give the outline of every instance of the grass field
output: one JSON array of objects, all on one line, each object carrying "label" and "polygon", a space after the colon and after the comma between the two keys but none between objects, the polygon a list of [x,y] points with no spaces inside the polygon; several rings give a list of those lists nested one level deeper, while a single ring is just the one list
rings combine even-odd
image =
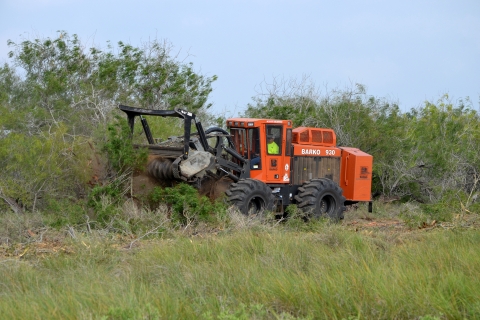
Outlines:
[{"label": "grass field", "polygon": [[0,316],[5,319],[473,319],[480,318],[480,235],[477,215],[469,215],[469,223],[430,224],[421,228],[409,228],[403,221],[360,214],[336,226],[323,221],[306,223],[294,219],[286,223],[249,221],[240,217],[212,225],[199,223],[181,228],[157,228],[156,232],[136,234],[69,228],[39,232],[24,225],[26,232],[31,233],[29,241],[2,243],[0,263]]}]

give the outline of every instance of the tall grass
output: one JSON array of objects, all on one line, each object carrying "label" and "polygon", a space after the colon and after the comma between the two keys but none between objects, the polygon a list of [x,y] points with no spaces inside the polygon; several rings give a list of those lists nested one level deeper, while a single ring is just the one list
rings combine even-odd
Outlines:
[{"label": "tall grass", "polygon": [[67,244],[68,249],[44,258],[32,256],[26,260],[0,260],[0,314],[7,319],[283,319],[410,319],[431,318],[472,319],[480,317],[480,232],[472,230],[459,229],[412,233],[402,237],[379,231],[372,234],[351,231],[342,226],[316,222],[303,230],[287,225],[258,225],[221,231],[215,235],[185,236],[179,234],[162,239],[142,240],[141,245],[133,249],[118,247],[118,242],[112,239],[78,235]]}]

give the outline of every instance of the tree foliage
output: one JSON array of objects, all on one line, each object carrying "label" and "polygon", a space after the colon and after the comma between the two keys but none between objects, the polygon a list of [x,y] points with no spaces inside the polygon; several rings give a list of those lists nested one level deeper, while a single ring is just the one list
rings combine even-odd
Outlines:
[{"label": "tree foliage", "polygon": [[16,109],[36,110],[34,127],[38,127],[57,122],[70,122],[70,127],[77,133],[88,134],[100,124],[105,124],[111,112],[120,103],[129,104],[148,109],[172,109],[179,106],[192,111],[211,107],[207,102],[212,82],[216,80],[216,76],[206,77],[195,72],[191,63],[185,63],[177,60],[178,54],[172,57],[171,52],[173,48],[168,42],[161,43],[156,40],[146,43],[140,48],[122,42],[118,42],[118,49],[109,44],[106,50],[93,47],[87,50],[76,35],[71,36],[61,31],[56,39],[43,39],[25,40],[19,43],[8,41],[9,46],[13,49],[9,54],[15,67],[23,70],[24,77],[18,78],[11,67],[7,65],[0,71],[0,87],[9,86],[10,99],[16,101]]},{"label": "tree foliage", "polygon": [[10,48],[9,57],[11,62],[0,67],[0,162],[2,169],[0,182],[0,206],[6,203],[11,207],[32,210],[45,207],[51,199],[63,197],[78,197],[86,193],[81,187],[88,180],[89,166],[96,150],[103,146],[111,161],[111,168],[123,176],[137,161],[133,151],[124,145],[127,141],[120,123],[115,124],[114,116],[120,103],[148,109],[171,109],[178,107],[202,113],[211,106],[208,101],[212,83],[217,76],[207,77],[195,72],[192,64],[179,59],[179,54],[172,55],[173,46],[168,43],[156,40],[146,43],[140,48],[120,41],[116,47],[109,43],[105,50],[94,46],[88,48],[77,36],[61,31],[56,38],[24,39],[20,42],[8,41]]}]

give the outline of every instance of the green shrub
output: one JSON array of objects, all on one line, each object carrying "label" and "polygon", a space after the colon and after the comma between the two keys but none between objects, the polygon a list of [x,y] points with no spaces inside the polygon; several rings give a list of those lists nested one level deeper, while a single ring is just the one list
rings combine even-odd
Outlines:
[{"label": "green shrub", "polygon": [[95,186],[91,191],[88,197],[88,206],[94,210],[96,220],[103,226],[109,222],[120,210],[120,206],[124,198],[127,188],[124,186],[128,183],[120,177],[102,186]]},{"label": "green shrub", "polygon": [[466,196],[463,192],[459,191],[452,191],[447,192],[437,201],[433,203],[426,203],[421,206],[422,210],[431,220],[440,221],[451,221],[454,215],[460,212],[461,206],[461,202],[466,203]]},{"label": "green shrub", "polygon": [[146,149],[135,149],[131,140],[131,132],[126,119],[117,116],[116,121],[108,126],[108,139],[103,148],[103,151],[106,152],[111,167],[119,174],[133,170],[143,170],[147,161],[148,153]]},{"label": "green shrub", "polygon": [[226,215],[227,205],[221,201],[212,202],[205,196],[200,196],[195,188],[185,183],[181,183],[173,187],[162,188],[157,187],[150,193],[150,198],[154,204],[165,203],[169,205],[171,209],[171,221],[183,224],[188,222],[190,220],[209,221],[213,221],[215,216],[220,218]]},{"label": "green shrub", "polygon": [[46,211],[46,222],[48,225],[57,229],[67,225],[77,225],[85,222],[87,218],[87,211],[85,206],[85,202],[81,200],[73,201],[66,199],[51,199],[48,204]]},{"label": "green shrub", "polygon": [[406,226],[410,228],[417,228],[421,227],[425,224],[429,223],[430,221],[429,217],[424,213],[418,205],[413,202],[408,202],[410,203],[405,203],[401,205],[400,214],[399,213],[400,218],[404,221]]}]

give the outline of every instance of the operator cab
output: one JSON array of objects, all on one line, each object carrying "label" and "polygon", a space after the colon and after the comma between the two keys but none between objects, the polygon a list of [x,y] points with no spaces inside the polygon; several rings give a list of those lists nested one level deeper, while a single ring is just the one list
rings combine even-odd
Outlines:
[{"label": "operator cab", "polygon": [[290,167],[291,146],[292,140],[292,122],[289,120],[278,120],[245,118],[233,118],[227,120],[227,126],[231,134],[237,152],[245,158],[249,160],[251,178],[259,180],[271,184],[289,184],[291,172]]}]

